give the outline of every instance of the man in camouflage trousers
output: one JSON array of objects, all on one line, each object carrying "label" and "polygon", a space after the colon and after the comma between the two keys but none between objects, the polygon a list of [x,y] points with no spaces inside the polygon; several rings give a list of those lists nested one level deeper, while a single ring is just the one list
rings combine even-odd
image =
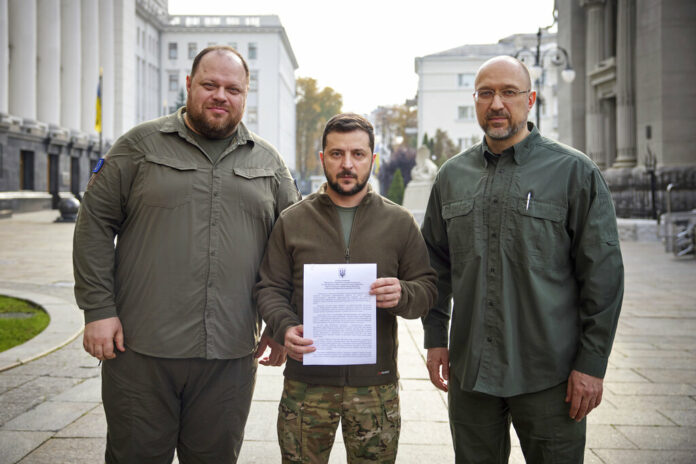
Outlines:
[{"label": "man in camouflage trousers", "polygon": [[[368,183],[374,157],[374,129],[365,118],[353,114],[340,114],[330,119],[324,131],[320,156],[327,181],[318,191],[281,214],[272,232],[260,270],[260,280],[255,289],[258,310],[275,335],[276,340],[287,348],[289,359],[284,373],[285,380],[278,418],[278,437],[284,463],[327,463],[338,425],[342,421],[342,430],[349,463],[372,462],[391,463],[395,462],[400,428],[397,361],[397,316],[413,319],[424,315],[436,299],[436,276],[430,265],[424,242],[417,225],[409,212],[372,191]],[[334,264],[339,263],[376,263],[378,279],[372,284],[370,293],[376,295],[377,355],[375,364],[353,365],[303,365],[303,355],[316,350],[312,340],[303,337],[303,269],[305,264]]]}]

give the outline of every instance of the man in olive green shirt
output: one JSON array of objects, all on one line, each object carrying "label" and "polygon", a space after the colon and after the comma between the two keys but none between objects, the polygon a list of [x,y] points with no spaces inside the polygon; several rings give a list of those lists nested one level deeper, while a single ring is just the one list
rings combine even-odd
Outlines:
[{"label": "man in olive green shirt", "polygon": [[181,462],[236,463],[254,388],[256,360],[271,343],[273,353],[261,363],[278,365],[285,361],[284,348],[264,336],[259,340],[260,319],[252,300],[252,291],[272,226],[281,211],[300,197],[280,154],[267,142],[249,131],[242,122],[249,80],[248,65],[231,47],[217,46],[202,50],[194,61],[187,83],[187,105],[176,113],[138,126],[117,140],[105,159],[97,165],[84,197],[74,233],[75,298],[85,314],[84,348],[103,362],[102,393],[108,426],[106,463],[169,463],[176,449]]},{"label": "man in olive green shirt", "polygon": [[[512,57],[496,57],[483,64],[476,77],[474,96],[478,121],[486,135],[482,142],[444,163],[436,178],[422,228],[433,266],[439,274],[439,301],[423,320],[428,369],[433,385],[448,392],[451,428],[457,462],[506,463],[510,453],[509,424],[513,422],[527,462],[583,462],[586,415],[601,402],[602,384],[617,324],[623,293],[623,268],[612,198],[599,169],[584,154],[541,136],[527,118],[536,98],[526,66]],[[451,299],[453,304],[448,346]]]}]

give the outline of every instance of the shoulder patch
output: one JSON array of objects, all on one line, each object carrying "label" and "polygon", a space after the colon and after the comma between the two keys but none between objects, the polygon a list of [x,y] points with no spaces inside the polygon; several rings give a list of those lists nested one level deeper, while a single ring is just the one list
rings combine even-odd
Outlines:
[{"label": "shoulder patch", "polygon": [[99,158],[98,162],[97,163],[92,171],[92,173],[98,173],[103,166],[105,161],[104,158]]}]

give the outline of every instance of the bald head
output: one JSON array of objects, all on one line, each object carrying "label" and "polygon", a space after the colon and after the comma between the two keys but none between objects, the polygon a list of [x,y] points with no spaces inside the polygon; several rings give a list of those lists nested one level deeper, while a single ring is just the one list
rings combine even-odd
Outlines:
[{"label": "bald head", "polygon": [[505,55],[492,58],[483,63],[479,69],[476,76],[475,83],[477,89],[482,76],[492,74],[509,79],[515,80],[519,89],[531,89],[532,83],[529,71],[525,64],[516,58]]}]

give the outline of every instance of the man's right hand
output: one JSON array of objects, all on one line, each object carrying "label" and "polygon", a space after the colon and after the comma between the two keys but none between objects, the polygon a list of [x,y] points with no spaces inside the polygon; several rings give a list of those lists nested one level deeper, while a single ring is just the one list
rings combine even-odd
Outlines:
[{"label": "man's right hand", "polygon": [[303,354],[316,351],[316,347],[312,346],[313,341],[309,339],[303,338],[303,325],[299,325],[288,328],[285,334],[285,342],[284,344],[287,350],[287,355],[291,358],[301,363],[303,359]]},{"label": "man's right hand", "polygon": [[448,348],[444,347],[440,347],[438,348],[429,348],[427,351],[427,361],[426,363],[432,384],[437,388],[445,392],[448,392],[449,368],[449,357]]},{"label": "man's right hand", "polygon": [[121,352],[125,351],[123,330],[119,317],[112,317],[91,322],[85,325],[83,340],[83,347],[89,354],[100,360],[113,359],[116,357],[114,346]]}]

